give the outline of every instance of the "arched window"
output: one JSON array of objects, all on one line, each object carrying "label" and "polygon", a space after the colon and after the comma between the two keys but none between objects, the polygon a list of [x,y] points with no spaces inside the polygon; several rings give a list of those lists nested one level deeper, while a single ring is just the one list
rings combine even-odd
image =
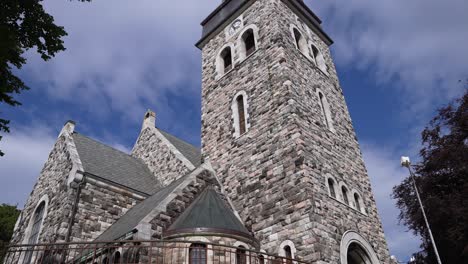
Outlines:
[{"label": "arched window", "polygon": [[245,264],[247,263],[246,259],[247,261],[246,255],[246,251],[244,246],[240,245],[236,250],[236,264]]},{"label": "arched window", "polygon": [[104,257],[102,261],[102,264],[109,264],[109,259],[106,257]]},{"label": "arched window", "polygon": [[189,264],[206,264],[207,262],[207,248],[205,244],[193,243],[195,244],[191,244],[189,250]]},{"label": "arched window", "polygon": [[[32,221],[32,225],[30,235],[28,240],[28,244],[36,244],[38,241],[39,236],[45,212],[45,208],[46,204],[43,200],[36,209],[33,215]],[[33,254],[34,253],[33,248],[28,248],[29,250],[27,251],[23,262],[24,264],[31,263],[32,258]]]},{"label": "arched window", "polygon": [[265,259],[263,255],[259,255],[258,258],[258,264],[265,264]]},{"label": "arched window", "polygon": [[223,71],[221,72],[225,73],[232,69],[232,54],[231,49],[230,47],[226,47],[221,53],[220,55],[222,60]]},{"label": "arched window", "polygon": [[116,251],[114,254],[112,263],[116,264],[120,263],[121,256],[119,251]]},{"label": "arched window", "polygon": [[247,95],[244,91],[240,91],[234,98],[231,107],[233,116],[234,124],[234,137],[239,137],[248,131],[248,112],[247,107],[248,109],[247,100]]},{"label": "arched window", "polygon": [[236,100],[238,110],[239,122],[239,133],[242,134],[246,132],[245,115],[245,113],[244,100],[242,95],[239,95]]},{"label": "arched window", "polygon": [[245,55],[246,57],[253,53],[256,49],[255,37],[253,29],[249,29],[245,31],[242,36],[243,45],[245,48]]},{"label": "arched window", "polygon": [[358,211],[361,211],[360,197],[359,196],[357,193],[354,193],[354,198],[355,206]]},{"label": "arched window", "polygon": [[349,205],[348,192],[347,188],[344,186],[341,187],[342,191],[342,193],[344,204],[345,202],[348,206]]},{"label": "arched window", "polygon": [[351,243],[348,249],[347,257],[347,263],[350,264],[367,264],[367,263],[371,264],[372,262],[369,256],[366,252],[359,244],[355,243]]},{"label": "arched window", "polygon": [[313,58],[315,63],[319,69],[321,69],[324,73],[328,73],[328,71],[325,60],[322,54],[316,46],[312,44],[311,46],[312,52],[312,58]]},{"label": "arched window", "polygon": [[308,54],[308,50],[307,43],[305,39],[301,33],[300,33],[298,29],[294,28],[293,27],[293,31],[295,43],[297,48],[304,54]]},{"label": "arched window", "polygon": [[328,183],[329,193],[331,197],[336,198],[338,197],[336,197],[335,188],[335,183],[333,179],[332,178],[328,178]]},{"label": "arched window", "polygon": [[287,246],[284,246],[283,250],[284,250],[286,261],[285,259],[286,263],[287,264],[291,264],[293,263],[292,260],[293,257],[291,247],[289,245],[285,245]]},{"label": "arched window", "polygon": [[327,128],[332,131],[334,131],[333,125],[332,121],[330,108],[327,100],[323,93],[321,91],[317,91],[317,93],[322,114],[324,118],[326,128]]}]

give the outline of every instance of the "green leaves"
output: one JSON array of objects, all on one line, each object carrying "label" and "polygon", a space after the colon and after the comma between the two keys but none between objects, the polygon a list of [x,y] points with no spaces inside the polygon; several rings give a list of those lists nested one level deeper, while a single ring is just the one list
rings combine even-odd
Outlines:
[{"label": "green leaves", "polygon": [[[443,263],[468,263],[468,224],[468,145],[464,143],[468,136],[468,88],[462,97],[451,104],[439,110],[437,115],[431,121],[422,133],[423,144],[420,154],[422,161],[416,167],[417,176],[416,180],[441,257]],[[399,218],[401,222],[423,238],[422,250],[417,257],[425,261],[419,263],[436,263],[433,251],[419,205],[416,199],[412,183],[408,177],[399,185],[394,187],[392,196],[397,200],[397,206],[401,211]]]},{"label": "green leaves", "polygon": [[4,250],[8,244],[12,236],[14,227],[17,220],[20,214],[20,210],[17,209],[17,206],[13,206],[6,204],[2,204],[0,207],[0,263],[3,259]]},{"label": "green leaves", "polygon": [[[57,53],[64,50],[62,37],[67,35],[63,27],[55,25],[53,17],[46,13],[41,4],[42,0],[2,0],[0,3],[0,102],[10,106],[17,106],[21,104],[13,96],[29,89],[24,82],[12,73],[12,67],[19,69],[27,62],[23,56],[24,52],[31,48],[35,48],[43,60],[48,60],[53,57]],[[0,119],[0,132],[9,133],[9,121],[5,119]],[[0,156],[4,155],[0,150]]]}]

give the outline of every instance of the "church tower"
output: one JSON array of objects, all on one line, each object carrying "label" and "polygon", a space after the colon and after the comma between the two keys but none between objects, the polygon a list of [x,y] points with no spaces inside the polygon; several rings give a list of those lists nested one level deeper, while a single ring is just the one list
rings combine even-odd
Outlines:
[{"label": "church tower", "polygon": [[330,52],[331,39],[321,27],[321,20],[300,0],[226,0],[202,22],[203,32],[201,40],[196,44],[202,51],[202,153],[205,159],[210,161],[226,192],[245,224],[260,242],[262,249],[269,253],[289,256],[313,263],[390,263],[389,253],[367,173]]}]

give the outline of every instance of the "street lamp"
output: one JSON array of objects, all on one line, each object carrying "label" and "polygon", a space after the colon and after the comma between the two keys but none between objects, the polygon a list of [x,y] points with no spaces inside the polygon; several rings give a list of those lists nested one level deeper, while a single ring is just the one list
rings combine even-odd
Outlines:
[{"label": "street lamp", "polygon": [[431,229],[422,203],[416,183],[415,178],[413,172],[411,168],[411,163],[409,157],[403,157],[405,156],[401,157],[401,166],[403,167],[407,167],[409,171],[415,190],[418,201],[420,205],[421,209],[428,231],[434,250],[437,260],[439,264],[442,264],[437,248],[435,241],[433,237]]}]

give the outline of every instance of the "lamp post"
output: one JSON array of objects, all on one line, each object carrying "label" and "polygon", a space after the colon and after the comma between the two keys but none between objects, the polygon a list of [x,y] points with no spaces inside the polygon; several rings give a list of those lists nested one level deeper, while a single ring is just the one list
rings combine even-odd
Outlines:
[{"label": "lamp post", "polygon": [[414,174],[411,168],[411,163],[409,157],[401,157],[401,166],[404,167],[408,168],[415,190],[418,201],[427,227],[428,231],[434,250],[437,260],[439,264],[442,264],[437,248],[435,241],[433,237],[431,229],[422,203],[416,183],[415,179]]}]

